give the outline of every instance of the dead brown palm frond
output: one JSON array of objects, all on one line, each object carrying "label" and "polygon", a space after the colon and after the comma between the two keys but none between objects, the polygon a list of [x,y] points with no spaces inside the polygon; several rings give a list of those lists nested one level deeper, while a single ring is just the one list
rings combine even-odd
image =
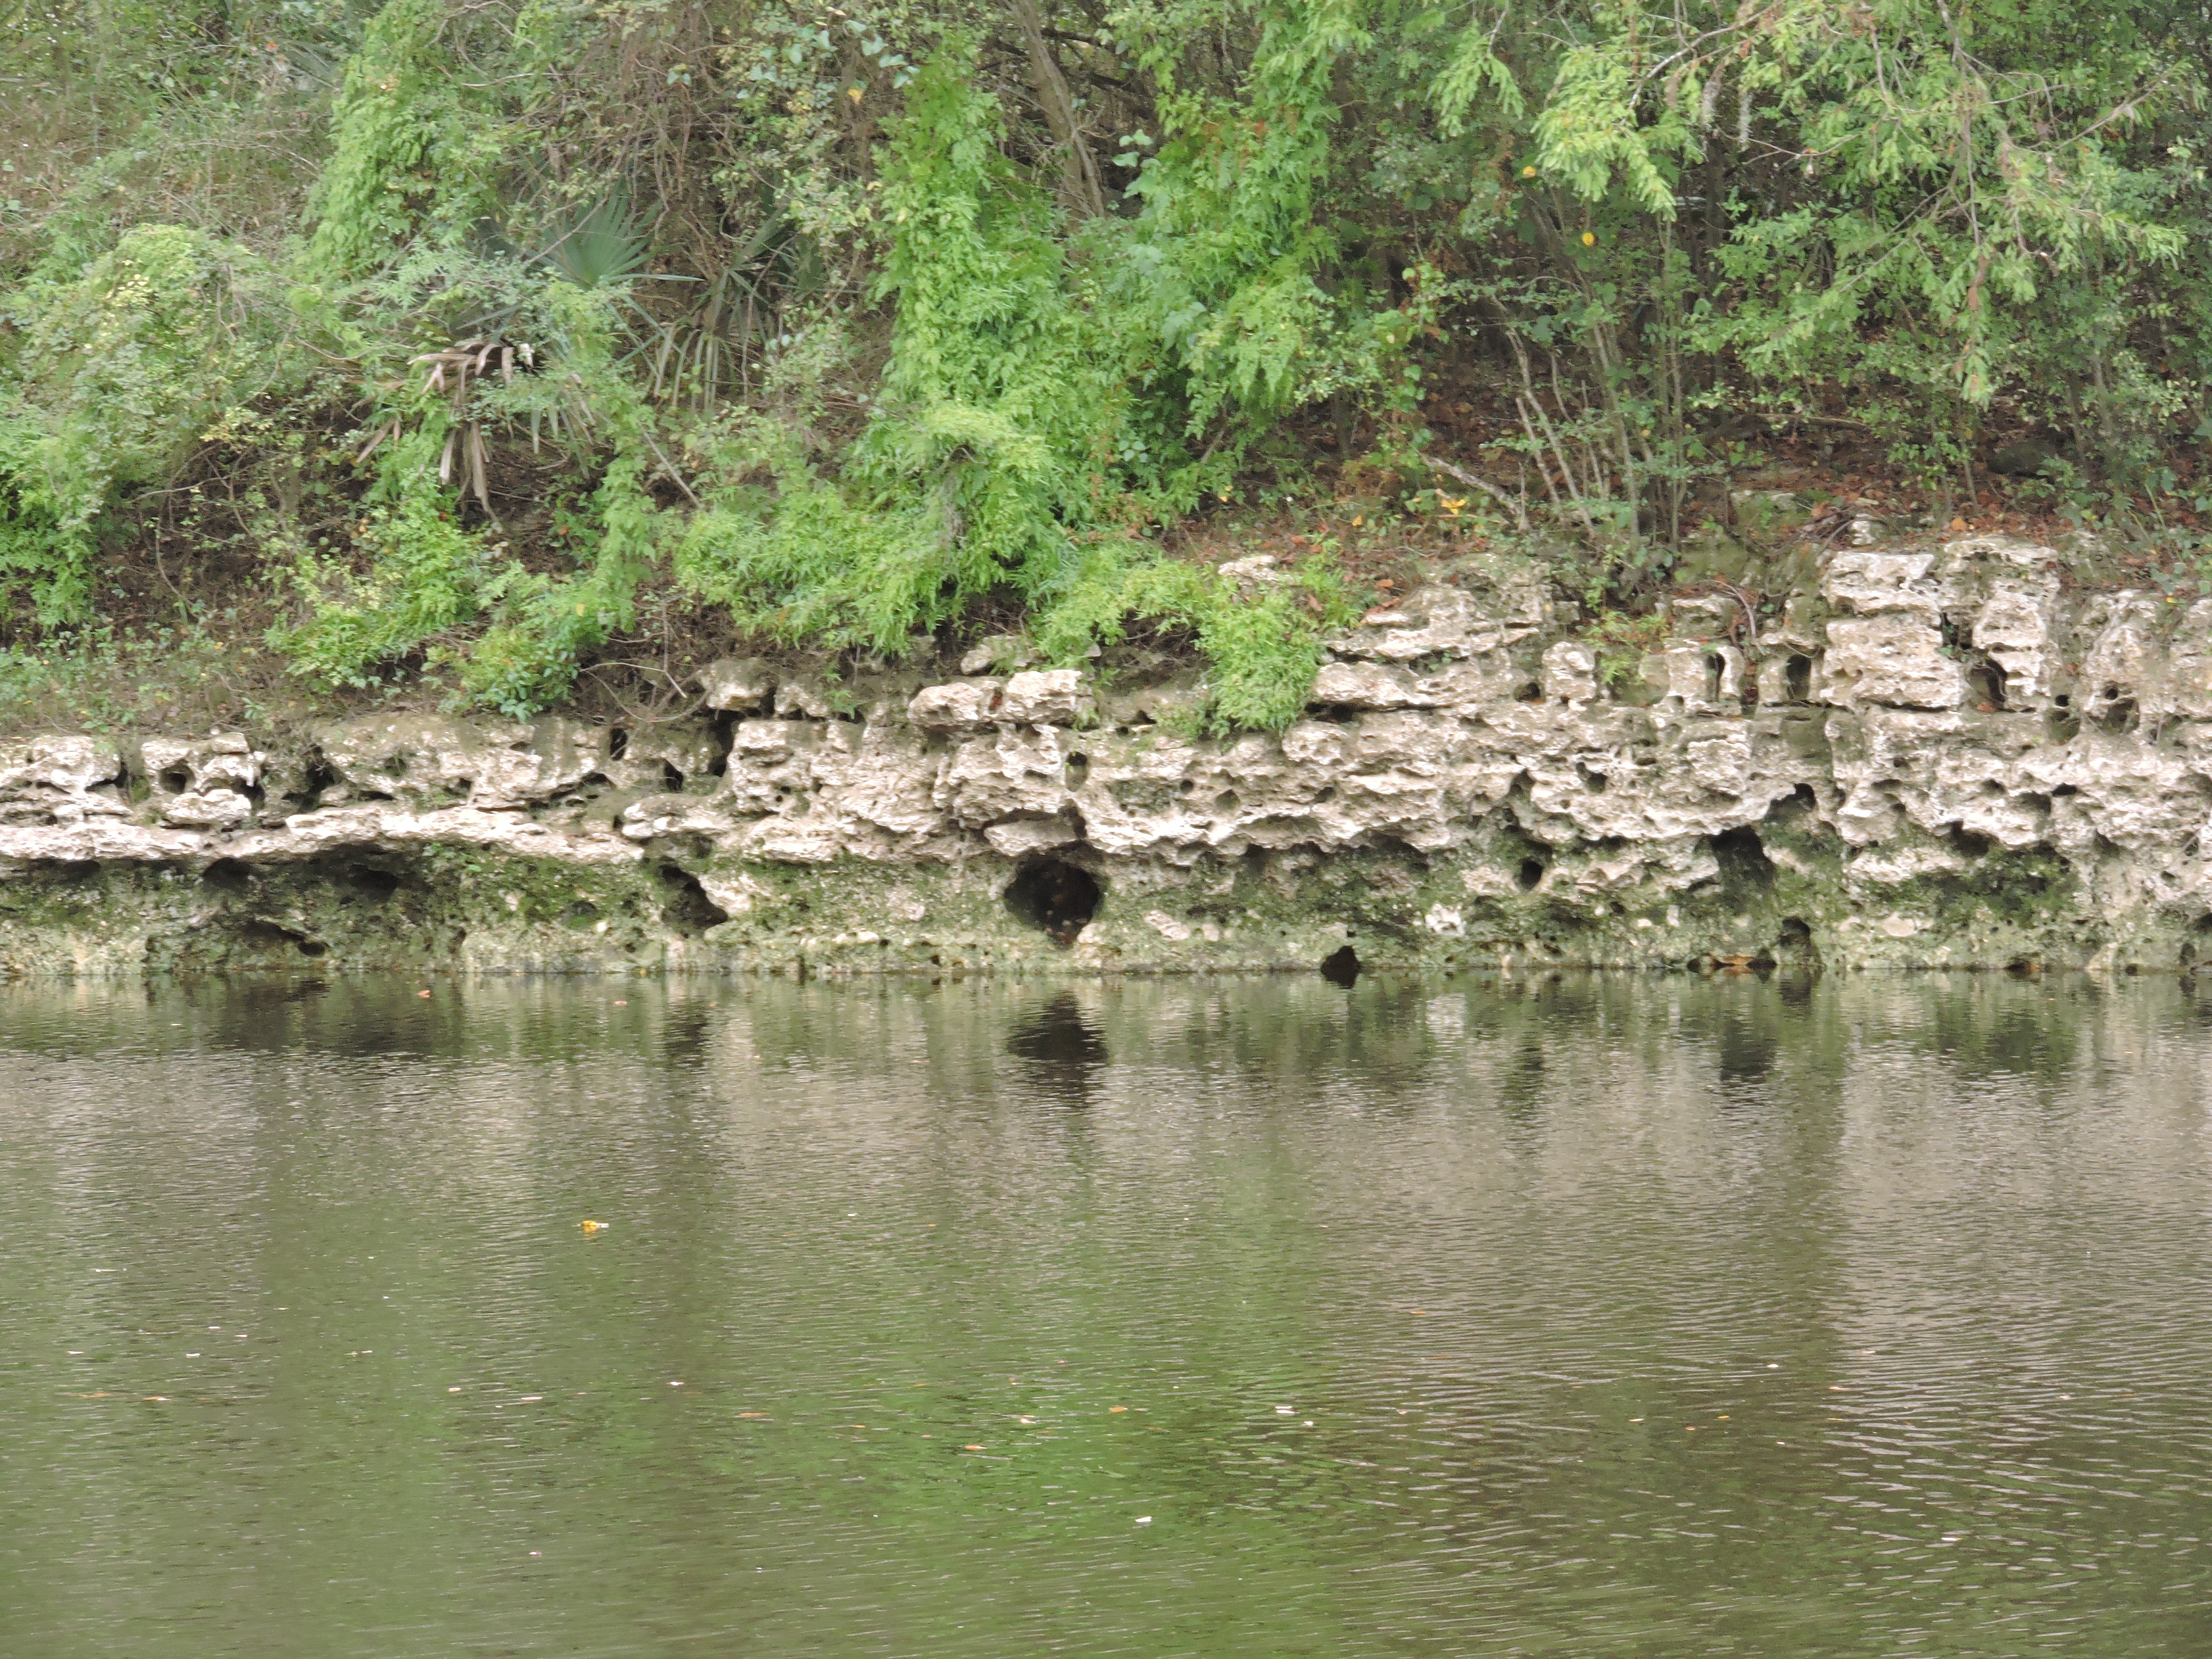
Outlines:
[{"label": "dead brown palm frond", "polygon": [[[483,380],[495,368],[503,384],[512,384],[518,360],[526,368],[535,366],[535,353],[529,343],[476,337],[412,359],[410,366],[426,368],[422,392],[445,394],[455,422],[448,432],[437,471],[441,484],[450,486],[458,471],[465,470],[469,487],[495,530],[501,527],[489,492],[489,465],[482,421],[468,415],[471,381]],[[397,441],[402,428],[398,416],[388,425],[380,427],[357,459],[362,463],[386,440]]]}]

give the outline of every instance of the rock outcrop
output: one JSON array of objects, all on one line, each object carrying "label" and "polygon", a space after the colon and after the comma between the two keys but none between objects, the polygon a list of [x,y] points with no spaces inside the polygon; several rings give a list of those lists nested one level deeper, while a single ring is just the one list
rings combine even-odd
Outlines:
[{"label": "rock outcrop", "polygon": [[[1174,694],[1101,688],[1072,668],[835,684],[752,661],[715,664],[692,718],[629,733],[558,719],[504,726],[415,714],[349,720],[280,750],[231,732],[120,744],[70,732],[0,742],[0,964],[67,972],[301,963],[567,969],[675,966],[842,971],[1308,968],[1346,949],[1367,966],[1873,964],[2184,969],[2212,918],[2212,601],[2069,591],[2051,549],[1982,537],[1921,550],[1847,548],[1765,619],[1733,592],[1675,603],[1660,642],[1632,651],[1561,627],[1534,580],[1471,567],[1376,612],[1330,647],[1305,719],[1279,735],[1205,738]],[[1003,641],[960,666],[1021,661],[1018,641]]]}]

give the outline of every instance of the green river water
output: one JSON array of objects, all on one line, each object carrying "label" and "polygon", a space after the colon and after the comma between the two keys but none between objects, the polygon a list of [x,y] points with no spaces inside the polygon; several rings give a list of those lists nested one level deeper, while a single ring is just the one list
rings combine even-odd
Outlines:
[{"label": "green river water", "polygon": [[2202,1655],[2212,1650],[2212,985],[1835,976],[1817,984],[1601,976],[1522,984],[1283,981],[910,985],[550,981],[0,987],[0,1654],[6,1659],[405,1659],[450,1656]]}]

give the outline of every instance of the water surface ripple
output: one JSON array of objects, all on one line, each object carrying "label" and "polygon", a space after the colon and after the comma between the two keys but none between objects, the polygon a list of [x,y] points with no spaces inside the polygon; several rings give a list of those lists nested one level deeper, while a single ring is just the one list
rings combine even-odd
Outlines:
[{"label": "water surface ripple", "polygon": [[2212,1153],[2206,1131],[2212,988],[1947,977],[1713,981],[1592,976],[1518,985],[1302,981],[948,985],[368,981],[0,988],[0,1649],[11,1659],[169,1654],[356,1659],[511,1656],[2200,1655],[2212,1649]]}]

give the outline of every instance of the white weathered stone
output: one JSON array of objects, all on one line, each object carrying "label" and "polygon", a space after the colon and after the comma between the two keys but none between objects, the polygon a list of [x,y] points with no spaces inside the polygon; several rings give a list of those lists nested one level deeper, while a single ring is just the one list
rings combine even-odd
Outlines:
[{"label": "white weathered stone", "polygon": [[908,706],[908,718],[916,726],[933,732],[955,732],[976,730],[994,723],[1006,683],[993,678],[965,679],[924,688],[915,695]]},{"label": "white weathered stone", "polygon": [[1951,708],[1966,700],[1966,680],[1958,664],[1944,653],[1938,628],[1911,613],[1903,611],[1870,617],[1838,618],[1827,623],[1828,644],[1822,690],[1826,701],[1844,706],[1873,703],[1902,708]]},{"label": "white weathered stone", "polygon": [[1547,648],[1542,656],[1541,689],[1546,699],[1577,707],[1592,700],[1598,695],[1596,653],[1588,645],[1577,641],[1561,641]]},{"label": "white weathered stone", "polygon": [[1066,817],[1017,818],[989,825],[982,831],[987,843],[1003,857],[1015,859],[1071,845],[1082,840],[1079,830]]},{"label": "white weathered stone", "polygon": [[1943,595],[1938,585],[1929,578],[1937,556],[1932,552],[1844,551],[1833,556],[1823,574],[1822,593],[1831,603],[1859,616],[1905,613],[1932,625],[1941,618]]},{"label": "white weathered stone", "polygon": [[1017,725],[1060,726],[1073,725],[1095,712],[1083,671],[1071,669],[1018,672],[1006,681],[994,716],[1002,722]]},{"label": "white weathered stone", "polygon": [[775,693],[778,675],[772,665],[756,659],[720,659],[700,673],[703,707],[718,711],[748,714],[764,711]]}]

